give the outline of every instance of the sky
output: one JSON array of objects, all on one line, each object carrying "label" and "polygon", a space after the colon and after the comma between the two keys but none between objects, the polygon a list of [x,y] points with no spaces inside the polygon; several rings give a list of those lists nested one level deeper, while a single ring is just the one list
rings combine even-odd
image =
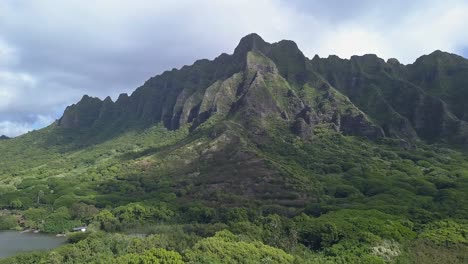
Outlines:
[{"label": "sky", "polygon": [[192,64],[195,60],[205,58],[212,59],[223,53],[231,53],[242,37],[253,32],[257,33],[270,43],[285,39],[294,40],[305,55],[311,58],[317,53],[322,58],[332,54],[345,58],[355,55],[373,53],[384,59],[395,57],[402,63],[412,63],[418,57],[438,49],[468,57],[468,0],[414,0],[410,1],[394,0],[341,0],[255,0],[196,0],[160,1],[148,0],[40,0],[0,0],[0,135],[17,136],[48,125],[61,116],[66,106],[77,102],[85,94],[102,98],[109,96],[115,98],[121,93],[130,93],[152,76],[158,75],[164,71]]}]

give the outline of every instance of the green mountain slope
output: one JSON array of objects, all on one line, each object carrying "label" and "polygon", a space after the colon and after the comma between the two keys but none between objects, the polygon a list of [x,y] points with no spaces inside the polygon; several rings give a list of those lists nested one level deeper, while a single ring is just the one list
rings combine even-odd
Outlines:
[{"label": "green mountain slope", "polygon": [[463,57],[439,51],[436,51],[431,54],[421,57],[413,64],[408,66],[408,78],[411,82],[415,83],[424,89],[427,93],[440,98],[446,103],[453,114],[462,120],[467,121],[468,113],[467,106],[463,99],[467,96],[466,88],[468,85],[466,78],[468,71],[468,61]]},{"label": "green mountain slope", "polygon": [[[183,261],[193,263],[215,263],[225,259],[241,263],[240,252],[251,252],[251,263],[271,259],[271,263],[408,263],[437,261],[437,252],[445,252],[447,259],[466,260],[468,201],[467,127],[462,102],[455,94],[465,98],[465,59],[451,54],[436,52],[406,66],[393,59],[386,62],[373,55],[355,56],[348,61],[336,57],[307,59],[292,40],[269,44],[254,33],[242,39],[232,55],[224,54],[212,61],[202,60],[152,78],[130,95],[121,95],[116,102],[86,96],[78,103],[67,108],[61,119],[48,127],[13,139],[0,141],[0,207],[6,210],[0,217],[0,228],[13,228],[17,225],[40,229],[47,232],[63,232],[77,225],[88,224],[96,230],[111,232],[157,234],[162,237],[147,237],[139,242],[174,252]],[[121,251],[111,250],[113,241],[129,244],[129,237],[97,232],[62,250],[31,257],[48,261],[55,256],[60,263],[89,262],[97,258],[112,262],[138,258],[137,252],[157,259],[168,252],[136,251],[129,246]],[[87,244],[100,243],[110,247],[93,252]],[[68,255],[82,247],[88,252],[80,257]]]}]

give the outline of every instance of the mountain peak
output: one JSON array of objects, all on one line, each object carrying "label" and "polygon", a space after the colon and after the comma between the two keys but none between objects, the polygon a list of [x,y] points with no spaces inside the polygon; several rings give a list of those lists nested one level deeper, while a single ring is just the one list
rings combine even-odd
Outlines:
[{"label": "mountain peak", "polygon": [[113,103],[113,101],[111,97],[109,96],[107,96],[104,100],[103,102],[108,103]]},{"label": "mountain peak", "polygon": [[416,60],[414,64],[418,64],[422,63],[429,64],[434,64],[435,62],[440,63],[457,63],[464,62],[467,60],[466,59],[458,55],[451,53],[439,50],[436,50],[431,53],[427,55],[424,55],[420,57]]},{"label": "mountain peak", "polygon": [[4,135],[1,135],[0,138],[0,140],[5,140],[10,139],[10,138]]},{"label": "mountain peak", "polygon": [[433,52],[428,55],[430,56],[441,56],[450,54],[450,53],[442,51],[443,50],[437,50],[433,51]]},{"label": "mountain peak", "polygon": [[447,52],[439,50],[435,50],[435,51],[423,57],[426,57],[436,59],[447,59],[451,60],[456,59],[463,59],[461,56]]},{"label": "mountain peak", "polygon": [[77,103],[73,105],[67,107],[63,115],[59,120],[58,125],[65,128],[69,128],[90,127],[95,120],[95,118],[99,113],[103,103],[99,98],[95,97],[91,97],[87,95],[84,95],[81,100]]},{"label": "mountain peak", "polygon": [[97,100],[101,101],[99,98],[90,96],[86,94],[85,94],[80,101],[80,102],[82,101],[86,102],[87,101],[93,101]]},{"label": "mountain peak", "polygon": [[269,44],[262,39],[262,37],[255,33],[251,33],[243,37],[240,41],[234,52],[236,54],[247,53],[248,51],[257,50],[261,50],[265,47],[269,45]]},{"label": "mountain peak", "polygon": [[387,60],[387,64],[396,65],[401,65],[401,64],[398,59],[394,58],[390,58]]}]

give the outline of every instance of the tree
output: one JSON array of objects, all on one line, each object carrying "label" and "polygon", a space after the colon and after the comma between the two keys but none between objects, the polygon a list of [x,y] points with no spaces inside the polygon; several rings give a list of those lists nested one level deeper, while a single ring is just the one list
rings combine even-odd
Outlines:
[{"label": "tree", "polygon": [[36,204],[38,205],[40,204],[40,200],[44,197],[44,192],[41,190],[39,190],[37,195]]},{"label": "tree", "polygon": [[100,228],[107,231],[115,231],[119,223],[116,217],[109,210],[105,209],[106,210],[103,210],[94,217],[94,221],[98,222]]},{"label": "tree", "polygon": [[11,201],[9,205],[9,208],[14,209],[22,209],[23,207],[23,203],[18,199],[14,199],[16,200]]},{"label": "tree", "polygon": [[294,257],[280,249],[268,246],[258,241],[249,242],[243,241],[238,237],[226,230],[215,233],[215,236],[201,240],[190,250],[186,254],[188,263],[272,263],[293,263]]},{"label": "tree", "polygon": [[126,254],[117,258],[115,263],[118,264],[183,264],[182,258],[180,254],[176,252],[172,251],[165,250],[165,249],[158,248],[156,249],[151,249],[146,251],[142,254],[136,254],[134,253]]},{"label": "tree", "polygon": [[83,203],[76,203],[71,206],[70,211],[71,215],[73,219],[81,219],[86,220],[99,213],[99,211],[94,205],[90,205]]},{"label": "tree", "polygon": [[16,217],[15,217],[11,215],[0,215],[0,230],[6,230],[16,228],[18,223]]}]

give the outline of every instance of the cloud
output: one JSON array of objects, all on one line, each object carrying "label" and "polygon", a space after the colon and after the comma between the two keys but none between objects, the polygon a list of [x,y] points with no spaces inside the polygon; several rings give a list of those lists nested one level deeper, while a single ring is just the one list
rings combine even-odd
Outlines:
[{"label": "cloud", "polygon": [[38,115],[37,117],[33,118],[33,121],[27,121],[29,122],[23,121],[24,122],[18,121],[0,121],[0,135],[7,135],[11,137],[14,137],[48,125],[55,121],[53,118],[49,116]]},{"label": "cloud", "polygon": [[[411,63],[420,56],[438,49],[455,53],[462,53],[462,47],[468,45],[468,31],[464,30],[468,25],[464,17],[468,10],[468,3],[464,1],[423,1],[419,0],[413,1],[359,1],[359,4],[354,1],[327,1],[327,5],[320,1],[304,1],[298,10],[307,17],[304,21],[320,21],[317,27],[313,27],[309,31],[313,32],[313,38],[303,29],[294,36],[300,46],[309,57],[316,53],[323,57],[334,54],[344,58],[348,58],[353,55],[362,55],[368,53],[374,53],[386,59],[392,57],[398,58],[402,63]],[[339,10],[333,14],[331,9]],[[296,28],[300,28],[299,24]]]},{"label": "cloud", "polygon": [[0,135],[8,135],[12,137],[26,133],[32,130],[28,123],[17,123],[9,121],[3,121],[1,122],[0,123]]},{"label": "cloud", "polygon": [[384,58],[395,57],[405,63],[410,63],[423,54],[438,49],[459,53],[468,46],[468,33],[464,16],[468,12],[467,1],[448,0],[444,1],[429,0],[401,1],[368,0],[358,1],[281,0],[193,1],[107,0],[87,1],[77,0],[61,1],[45,0],[39,1],[0,0],[0,122],[9,122],[26,128],[38,123],[39,116],[47,116],[52,120],[59,117],[65,106],[75,102],[84,94],[102,97],[109,95],[115,98],[119,93],[132,91],[150,77],[170,69],[193,63],[195,59],[207,58],[211,59],[224,52],[231,53],[241,37],[255,31],[270,42],[286,39],[294,39],[307,56],[312,57],[317,54],[324,58],[333,53],[345,58],[355,54],[375,53]]}]

